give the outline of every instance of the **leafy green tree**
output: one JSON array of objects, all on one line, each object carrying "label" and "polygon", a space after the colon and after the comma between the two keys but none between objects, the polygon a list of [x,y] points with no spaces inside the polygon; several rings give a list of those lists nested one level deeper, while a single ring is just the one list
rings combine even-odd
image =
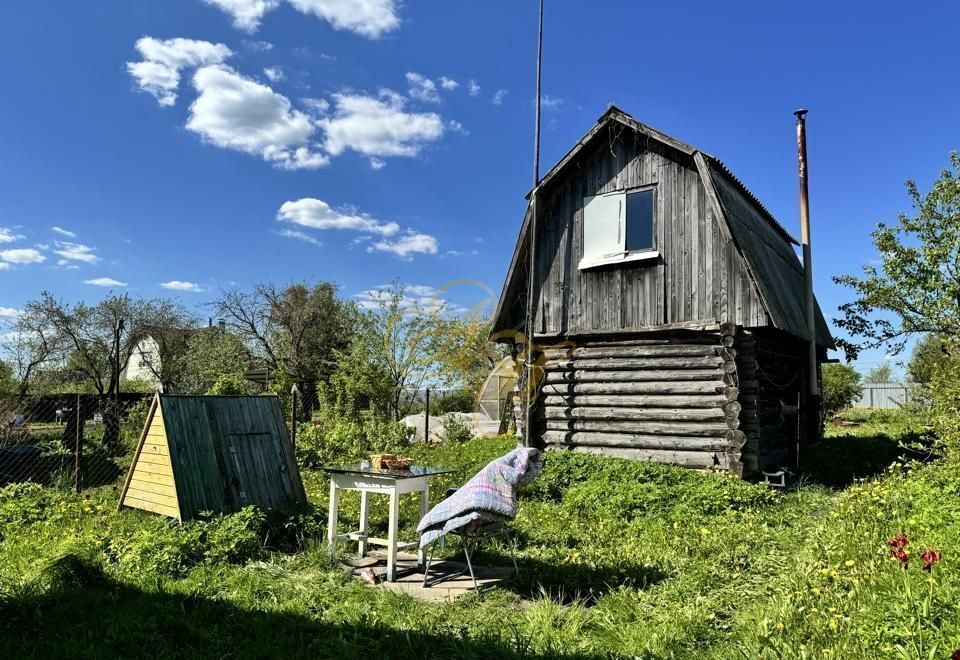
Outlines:
[{"label": "leafy green tree", "polygon": [[862,394],[861,375],[852,366],[845,364],[830,363],[822,365],[822,380],[823,404],[827,414],[833,414],[851,405]]},{"label": "leafy green tree", "polygon": [[357,314],[356,305],[337,296],[337,286],[329,281],[313,285],[294,283],[282,288],[270,283],[258,285],[251,291],[236,289],[223,291],[213,304],[216,314],[224,321],[226,328],[244,343],[255,361],[299,384],[305,405],[310,405],[316,399],[316,383],[327,381],[336,368],[335,355],[349,347]]},{"label": "leafy green tree", "polygon": [[930,384],[936,371],[943,363],[951,358],[948,343],[941,335],[933,334],[926,334],[915,344],[909,361],[906,366],[908,376],[911,383],[918,385],[925,386]]},{"label": "leafy green tree", "polygon": [[951,169],[943,170],[929,192],[922,195],[914,181],[907,181],[906,187],[916,213],[911,215],[901,213],[894,225],[879,224],[872,237],[880,258],[879,265],[866,265],[862,276],[846,275],[835,277],[836,282],[852,289],[856,299],[839,307],[844,316],[835,323],[852,336],[852,341],[838,340],[850,360],[863,349],[887,346],[895,353],[901,351],[911,334],[932,333],[945,338],[960,338],[960,152],[951,152],[950,157]]},{"label": "leafy green tree", "polygon": [[889,364],[879,364],[868,371],[862,381],[866,384],[882,384],[894,382],[893,371]]},{"label": "leafy green tree", "polygon": [[10,395],[16,393],[19,385],[13,367],[7,361],[0,361],[0,395]]},{"label": "leafy green tree", "polygon": [[244,373],[252,366],[250,355],[246,347],[240,339],[228,331],[214,327],[198,329],[192,332],[187,340],[186,352],[178,358],[180,363],[177,369],[180,376],[175,385],[175,391],[190,394],[200,394],[208,391],[223,377],[243,379]]}]

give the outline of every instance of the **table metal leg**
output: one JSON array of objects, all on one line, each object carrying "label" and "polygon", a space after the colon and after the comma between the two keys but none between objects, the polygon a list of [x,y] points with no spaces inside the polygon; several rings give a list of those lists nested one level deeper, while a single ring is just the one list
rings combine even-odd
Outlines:
[{"label": "table metal leg", "polygon": [[388,544],[387,580],[393,582],[396,578],[397,550],[398,523],[399,513],[399,496],[396,489],[390,490]]},{"label": "table metal leg", "polygon": [[361,559],[365,556],[367,549],[367,542],[366,542],[368,522],[368,491],[361,489],[360,500],[360,512],[359,531],[361,535],[358,545],[358,552]]},{"label": "table metal leg", "polygon": [[336,555],[337,533],[339,500],[339,490],[336,484],[331,480],[330,487],[328,517],[328,543],[331,563],[334,562]]},{"label": "table metal leg", "polygon": [[[429,484],[428,482],[424,484],[423,489],[420,494],[420,520],[422,520],[427,514],[429,510]],[[420,548],[418,552],[418,567],[422,568],[424,566],[425,554],[423,548]]]}]

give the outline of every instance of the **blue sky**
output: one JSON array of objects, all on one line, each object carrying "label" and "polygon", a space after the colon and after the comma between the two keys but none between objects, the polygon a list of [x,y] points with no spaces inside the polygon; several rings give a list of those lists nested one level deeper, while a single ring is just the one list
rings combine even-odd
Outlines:
[{"label": "blue sky", "polygon": [[[399,278],[421,295],[459,279],[475,280],[499,294],[531,180],[536,1],[474,3],[377,0],[93,0],[88,2],[2,3],[0,23],[0,315],[9,315],[44,288],[69,300],[96,300],[111,288],[145,296],[174,295],[197,309],[221,287],[303,279],[336,281],[349,297]],[[848,296],[829,276],[857,270],[875,256],[867,236],[876,223],[909,208],[902,181],[913,176],[925,188],[960,144],[954,27],[960,20],[960,5],[904,6],[890,2],[718,3],[547,2],[544,51],[544,121],[542,161],[546,170],[585,132],[612,101],[639,119],[722,158],[788,228],[798,233],[793,109],[808,106],[811,195],[817,294],[828,319]],[[489,296],[480,286],[455,285],[450,296],[466,306]],[[882,352],[863,356],[863,367],[884,360]]]}]

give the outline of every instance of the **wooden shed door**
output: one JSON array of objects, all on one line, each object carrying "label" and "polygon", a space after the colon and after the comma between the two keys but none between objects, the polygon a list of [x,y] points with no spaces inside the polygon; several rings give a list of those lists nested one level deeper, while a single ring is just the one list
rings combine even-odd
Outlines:
[{"label": "wooden shed door", "polygon": [[272,507],[282,507],[289,503],[285,488],[289,480],[287,469],[275,448],[270,435],[266,433],[227,434],[225,450],[229,484],[233,491],[235,501],[241,507],[253,504]]}]

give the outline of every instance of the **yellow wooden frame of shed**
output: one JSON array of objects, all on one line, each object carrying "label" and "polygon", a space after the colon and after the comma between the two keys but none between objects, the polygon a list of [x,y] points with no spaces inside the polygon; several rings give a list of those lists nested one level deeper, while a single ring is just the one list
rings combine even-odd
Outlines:
[{"label": "yellow wooden frame of shed", "polygon": [[306,503],[306,496],[278,399],[274,396],[197,396],[163,395],[158,393],[153,400],[120,496],[118,508],[137,508],[184,521],[208,511],[219,513],[236,511],[247,505],[257,505],[269,508],[285,508]]}]

